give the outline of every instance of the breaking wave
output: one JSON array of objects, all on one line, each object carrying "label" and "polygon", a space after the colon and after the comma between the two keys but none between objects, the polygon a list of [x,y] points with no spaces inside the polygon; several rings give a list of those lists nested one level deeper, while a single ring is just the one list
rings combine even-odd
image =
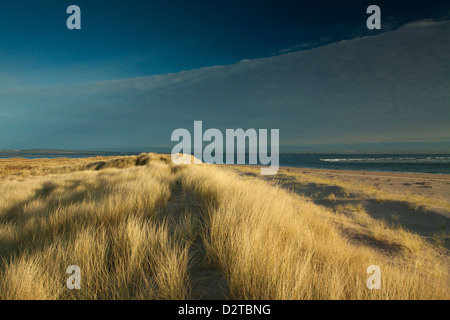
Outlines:
[{"label": "breaking wave", "polygon": [[351,158],[332,158],[318,159],[323,162],[340,163],[384,163],[389,164],[387,163],[400,164],[412,164],[416,163],[427,164],[450,164],[450,156],[438,156],[436,157],[425,156],[421,157],[385,157]]}]

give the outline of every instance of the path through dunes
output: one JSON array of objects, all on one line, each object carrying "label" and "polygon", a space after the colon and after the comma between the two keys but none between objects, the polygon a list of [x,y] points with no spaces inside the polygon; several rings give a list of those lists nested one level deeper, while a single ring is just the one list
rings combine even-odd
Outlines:
[{"label": "path through dunes", "polygon": [[[448,266],[429,243],[406,231],[378,225],[376,236],[397,249],[391,256],[376,247],[350,240],[342,232],[344,227],[358,232],[368,227],[364,223],[304,199],[270,182],[247,178],[213,165],[174,166],[167,155],[144,154],[139,156],[87,159],[61,165],[44,161],[41,166],[29,162],[21,168],[19,159],[12,171],[3,170],[0,179],[0,298],[5,299],[266,299],[448,299]],[[69,265],[78,265],[82,272],[82,290],[71,291],[64,287],[68,276],[65,272]],[[382,270],[382,290],[369,290],[366,286],[366,268],[377,264]]]}]

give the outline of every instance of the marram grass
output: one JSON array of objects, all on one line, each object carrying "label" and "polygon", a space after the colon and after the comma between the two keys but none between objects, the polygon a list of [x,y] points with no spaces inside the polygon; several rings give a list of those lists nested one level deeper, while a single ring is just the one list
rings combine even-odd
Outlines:
[{"label": "marram grass", "polygon": [[[336,212],[316,205],[278,186],[259,180],[243,179],[237,174],[212,165],[172,165],[168,155],[145,154],[138,156],[106,158],[52,160],[20,160],[0,162],[0,299],[190,299],[193,287],[191,270],[194,250],[211,270],[217,270],[226,279],[228,298],[233,299],[449,299],[448,266],[423,239],[405,230],[395,230],[378,223],[366,224],[339,216]],[[392,257],[368,245],[350,242],[343,230],[373,227],[373,234],[400,248]],[[81,271],[81,290],[68,290],[66,268],[72,265],[79,266]],[[381,270],[381,290],[368,290],[366,268],[376,264]]]}]

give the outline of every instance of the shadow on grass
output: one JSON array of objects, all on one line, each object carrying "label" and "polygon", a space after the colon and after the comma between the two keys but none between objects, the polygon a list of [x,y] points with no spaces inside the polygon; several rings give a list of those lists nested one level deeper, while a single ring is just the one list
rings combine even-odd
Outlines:
[{"label": "shadow on grass", "polygon": [[[438,213],[423,207],[416,207],[403,201],[383,200],[379,200],[362,193],[352,192],[350,193],[342,187],[333,185],[313,183],[303,183],[299,182],[293,177],[281,174],[277,176],[276,182],[281,186],[301,196],[309,199],[314,203],[335,211],[339,205],[343,206],[348,205],[361,206],[365,213],[375,219],[384,221],[393,227],[400,227],[427,238],[431,237],[436,233],[448,231],[450,219],[449,219]],[[450,245],[448,239],[443,246],[449,249]]]}]

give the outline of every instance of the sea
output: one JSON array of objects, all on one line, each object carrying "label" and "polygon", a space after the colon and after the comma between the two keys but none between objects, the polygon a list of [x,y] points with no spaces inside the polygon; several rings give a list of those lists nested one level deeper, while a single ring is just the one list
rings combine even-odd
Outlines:
[{"label": "sea", "polygon": [[[279,166],[284,167],[313,168],[320,169],[367,171],[391,172],[414,173],[450,174],[450,154],[345,154],[315,154],[311,153],[305,154],[281,153],[279,157]],[[78,158],[99,156],[114,156],[137,155],[141,152],[90,152],[88,153],[73,153],[61,155],[44,154],[35,154],[19,155],[23,158],[54,158],[59,157]],[[246,159],[248,164],[248,155]]]},{"label": "sea", "polygon": [[280,166],[341,170],[370,171],[391,172],[414,173],[450,174],[450,154],[280,154]]}]

